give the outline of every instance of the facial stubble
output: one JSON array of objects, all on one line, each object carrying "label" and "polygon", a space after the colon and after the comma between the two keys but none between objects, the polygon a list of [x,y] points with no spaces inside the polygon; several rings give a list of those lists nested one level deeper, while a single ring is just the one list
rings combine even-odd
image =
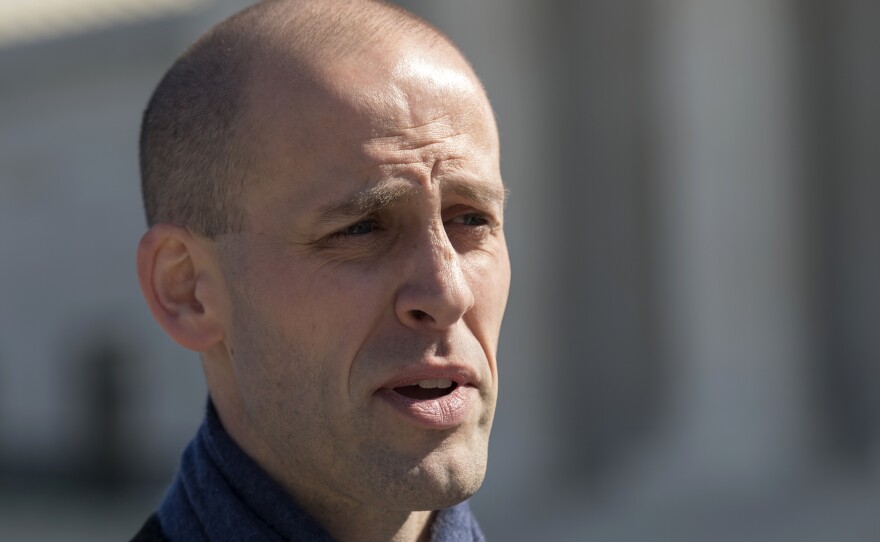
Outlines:
[{"label": "facial stubble", "polygon": [[[334,393],[332,368],[338,365],[331,353],[315,344],[312,337],[290,337],[271,323],[264,309],[255,303],[257,295],[234,288],[232,304],[236,331],[234,337],[234,364],[245,414],[253,435],[270,457],[257,459],[274,463],[266,470],[299,501],[327,509],[379,506],[389,510],[409,511],[441,509],[460,502],[475,493],[485,476],[488,440],[494,409],[494,393],[481,393],[482,409],[478,418],[452,430],[430,431],[408,426],[380,409],[374,396],[359,404],[355,401],[341,409],[326,408],[340,403],[347,394]],[[411,359],[417,349],[398,341],[360,353],[356,362],[370,365],[389,359]]]}]

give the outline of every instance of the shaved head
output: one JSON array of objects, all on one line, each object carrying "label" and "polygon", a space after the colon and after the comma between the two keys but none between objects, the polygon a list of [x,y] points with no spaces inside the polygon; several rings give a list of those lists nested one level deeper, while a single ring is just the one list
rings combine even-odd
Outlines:
[{"label": "shaved head", "polygon": [[[374,0],[274,0],[259,3],[215,27],[174,64],[157,88],[144,116],[141,140],[143,194],[150,227],[137,250],[140,285],[157,321],[172,338],[201,355],[211,403],[231,440],[335,538],[344,541],[426,540],[446,509],[472,496],[484,479],[497,394],[497,346],[510,280],[510,268],[503,228],[505,191],[500,171],[498,130],[486,93],[467,61],[446,37],[425,22],[399,8]],[[457,528],[456,538],[479,532],[467,527]]]},{"label": "shaved head", "polygon": [[460,55],[448,39],[422,19],[393,5],[374,0],[267,0],[256,4],[221,23],[196,42],[174,63],[157,87],[144,113],[140,141],[140,161],[143,199],[148,224],[169,223],[185,227],[195,233],[211,238],[221,234],[241,231],[245,220],[238,203],[246,189],[261,178],[259,124],[248,120],[252,87],[265,77],[281,78],[305,89],[327,76],[339,61],[357,62],[363,52],[381,50],[384,44],[404,41],[428,48],[445,47]]}]

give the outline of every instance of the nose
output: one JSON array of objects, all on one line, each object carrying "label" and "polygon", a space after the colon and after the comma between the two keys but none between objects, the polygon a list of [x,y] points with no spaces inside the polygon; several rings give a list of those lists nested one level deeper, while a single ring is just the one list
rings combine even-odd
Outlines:
[{"label": "nose", "polygon": [[398,292],[395,301],[395,309],[398,319],[405,325],[416,330],[441,330],[448,329],[461,319],[474,305],[474,296],[462,266],[461,258],[450,242],[443,227],[432,228],[429,237],[415,244],[409,255],[405,278]]}]

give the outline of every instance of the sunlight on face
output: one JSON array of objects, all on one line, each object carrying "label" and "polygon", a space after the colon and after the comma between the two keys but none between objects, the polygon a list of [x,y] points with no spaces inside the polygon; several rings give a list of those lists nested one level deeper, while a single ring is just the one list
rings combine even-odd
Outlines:
[{"label": "sunlight on face", "polygon": [[[250,429],[237,440],[299,498],[312,502],[385,503],[390,510],[435,510],[463,500],[477,490],[485,473],[488,441],[497,395],[496,347],[511,277],[503,228],[504,190],[499,171],[497,131],[486,97],[460,57],[449,53],[421,61],[402,54],[396,62],[361,67],[357,78],[338,77],[309,92],[294,91],[281,80],[269,81],[255,90],[253,124],[258,126],[264,176],[246,198],[247,231],[226,236],[223,243],[233,309],[228,348],[237,386],[235,401],[242,407]],[[391,88],[394,100],[372,99]]]}]

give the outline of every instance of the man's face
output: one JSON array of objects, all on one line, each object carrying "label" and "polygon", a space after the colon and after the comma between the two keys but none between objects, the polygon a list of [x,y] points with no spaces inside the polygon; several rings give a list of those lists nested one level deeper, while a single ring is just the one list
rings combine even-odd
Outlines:
[{"label": "man's face", "polygon": [[334,65],[306,90],[281,76],[262,78],[250,95],[255,147],[261,149],[260,177],[243,201],[247,222],[244,233],[225,236],[220,243],[229,286],[231,311],[226,338],[237,403],[248,427],[243,448],[258,449],[265,467],[290,489],[327,503],[340,499],[404,510],[434,510],[465,499],[479,487],[485,473],[488,439],[497,397],[497,343],[511,276],[502,225],[504,191],[500,176],[497,134],[489,104],[461,60],[452,55],[425,57],[401,53],[355,63]]}]

